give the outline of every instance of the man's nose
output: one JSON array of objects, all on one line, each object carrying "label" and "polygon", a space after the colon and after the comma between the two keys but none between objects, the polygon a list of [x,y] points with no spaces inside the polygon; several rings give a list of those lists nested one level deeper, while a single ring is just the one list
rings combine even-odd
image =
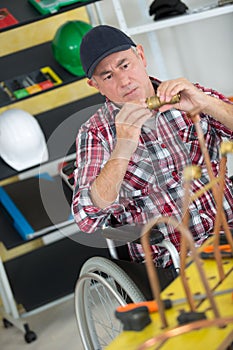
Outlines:
[{"label": "man's nose", "polygon": [[120,72],[118,78],[120,83],[122,87],[126,86],[130,84],[130,80],[129,77],[126,72]]}]

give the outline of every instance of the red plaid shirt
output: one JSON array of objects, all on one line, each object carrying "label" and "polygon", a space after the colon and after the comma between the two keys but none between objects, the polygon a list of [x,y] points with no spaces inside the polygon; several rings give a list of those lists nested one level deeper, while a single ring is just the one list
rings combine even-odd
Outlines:
[{"label": "red plaid shirt", "polygon": [[[192,192],[195,192],[208,183],[209,179],[194,125],[184,112],[172,109],[164,113],[159,113],[143,126],[137,149],[131,158],[117,200],[104,210],[94,206],[90,196],[90,186],[108,160],[114,148],[116,138],[115,117],[119,111],[118,107],[107,99],[103,106],[80,128],[77,138],[77,168],[75,172],[75,187],[73,199],[73,211],[75,219],[81,231],[91,233],[105,225],[111,225],[111,213],[121,225],[129,224],[146,223],[151,218],[163,215],[172,216],[181,222],[182,216],[182,200],[183,196],[182,173],[185,166],[192,164],[200,166],[202,171],[201,178],[192,182]],[[208,191],[190,204],[190,228],[197,246],[201,245],[213,230],[216,211],[212,191]],[[233,139],[233,132],[210,116],[202,113],[200,122],[209,152],[214,175],[217,176],[219,171],[219,146],[223,138]],[[232,183],[227,177],[224,198],[224,208],[228,222],[233,226],[233,192]],[[175,246],[180,251],[180,233],[170,225],[160,224],[158,228]],[[166,266],[170,260],[169,253],[165,249],[152,246],[154,262],[159,266]],[[145,260],[141,244],[129,243],[129,250],[132,260],[139,262]],[[206,93],[222,100],[229,102],[224,96],[215,91],[196,85],[197,87]]]}]

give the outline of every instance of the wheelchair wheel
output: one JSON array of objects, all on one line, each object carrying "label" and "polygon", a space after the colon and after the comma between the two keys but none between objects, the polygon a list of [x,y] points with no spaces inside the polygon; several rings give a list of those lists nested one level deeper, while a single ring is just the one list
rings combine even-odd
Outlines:
[{"label": "wheelchair wheel", "polygon": [[80,275],[75,288],[75,310],[78,327],[81,339],[85,350],[100,350],[107,346],[122,330],[121,323],[116,319],[114,314],[116,309],[119,305],[124,305],[131,302],[137,302],[144,301],[145,298],[133,281],[128,276],[124,271],[113,262],[105,258],[99,257],[93,257],[86,261],[81,270]]}]

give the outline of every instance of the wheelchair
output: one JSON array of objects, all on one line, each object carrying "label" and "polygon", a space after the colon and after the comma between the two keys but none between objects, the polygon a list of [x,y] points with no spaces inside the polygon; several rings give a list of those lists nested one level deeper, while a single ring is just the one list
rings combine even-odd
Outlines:
[{"label": "wheelchair", "polygon": [[[126,243],[132,241],[139,241],[139,239],[143,225],[131,225],[120,226],[114,217],[111,217],[112,227],[102,228],[103,235],[106,240],[110,255],[110,259],[99,257],[92,257],[85,262],[80,271],[79,277],[76,283],[74,295],[75,309],[75,313],[79,332],[82,343],[85,350],[99,350],[105,348],[122,330],[122,326],[119,320],[115,318],[115,311],[118,306],[123,306],[130,302],[134,303],[153,299],[149,281],[144,263],[135,263],[130,260]],[[179,269],[179,254],[171,242],[165,240],[162,234],[157,230],[151,238],[151,244],[155,244],[168,250],[174,265],[175,271],[167,271],[164,269],[158,270],[158,275],[162,278],[166,271],[167,276],[167,281],[160,284],[161,290],[165,288],[176,276]],[[75,167],[75,161],[72,160],[67,163],[60,165],[60,175],[67,185],[73,190],[73,174]]]},{"label": "wheelchair", "polygon": [[[75,311],[78,328],[82,343],[85,350],[96,350],[104,349],[122,330],[122,325],[119,320],[115,317],[115,311],[118,306],[123,306],[129,303],[135,303],[153,299],[146,270],[144,263],[138,263],[130,262],[124,253],[125,244],[135,237],[136,242],[140,236],[141,227],[127,225],[119,228],[114,228],[108,227],[103,230],[103,235],[107,242],[111,258],[93,257],[87,260],[82,267],[75,288]],[[174,269],[157,269],[158,275],[161,279],[161,291],[178,276],[180,263],[179,254],[171,242],[165,240],[161,232],[155,229],[150,240],[150,244],[155,244],[168,250],[173,262]],[[120,250],[115,243],[116,237],[123,245]],[[166,273],[166,278],[163,277]]]}]

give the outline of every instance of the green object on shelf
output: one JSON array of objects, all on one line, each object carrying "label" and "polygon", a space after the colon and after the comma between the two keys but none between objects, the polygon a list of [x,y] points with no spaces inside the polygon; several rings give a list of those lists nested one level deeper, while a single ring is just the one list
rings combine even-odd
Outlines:
[{"label": "green object on shelf", "polygon": [[29,95],[29,92],[24,88],[17,90],[13,92],[13,95],[18,99],[20,99]]},{"label": "green object on shelf", "polygon": [[51,44],[52,48],[53,55],[56,61],[64,68],[73,75],[83,77],[81,76],[86,76],[82,66],[80,58],[80,47],[83,36],[93,27],[90,24],[82,21],[66,21],[63,25],[59,27],[55,35]]},{"label": "green object on shelf", "polygon": [[39,12],[44,15],[55,13],[62,7],[64,6],[71,5],[78,2],[86,2],[89,0],[28,0],[37,10]]}]

